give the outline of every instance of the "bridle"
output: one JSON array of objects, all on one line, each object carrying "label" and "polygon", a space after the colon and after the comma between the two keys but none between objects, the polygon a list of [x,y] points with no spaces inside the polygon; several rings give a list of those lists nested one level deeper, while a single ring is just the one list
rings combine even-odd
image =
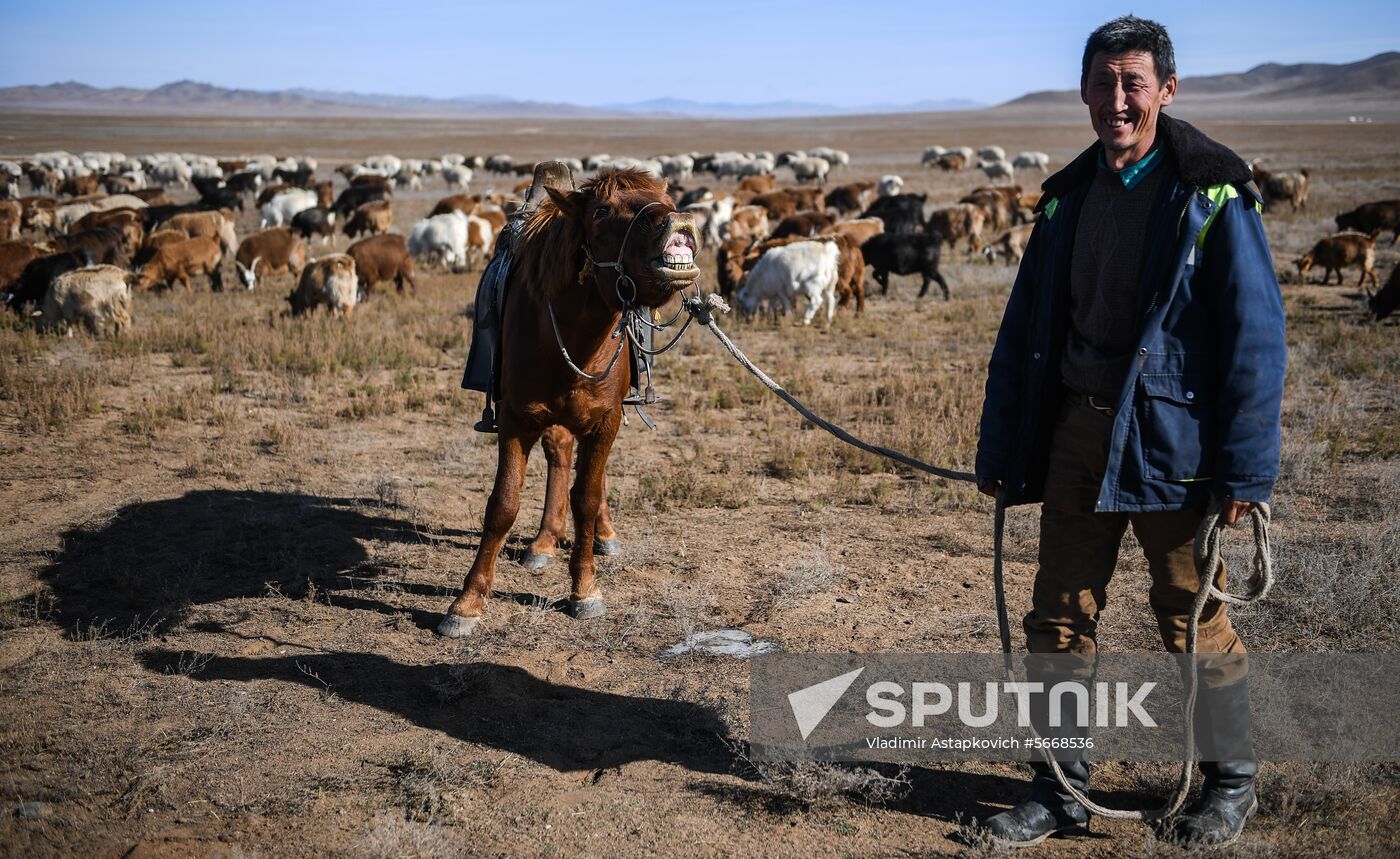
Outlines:
[{"label": "bridle", "polygon": [[[567,367],[578,377],[591,382],[601,382],[609,376],[617,363],[624,347],[630,339],[634,349],[647,358],[649,379],[650,359],[674,348],[694,317],[689,316],[673,340],[661,349],[651,350],[642,346],[635,330],[644,326],[655,331],[664,330],[672,326],[684,311],[686,296],[682,288],[682,306],[669,322],[656,324],[637,312],[637,288],[635,282],[626,272],[624,266],[625,250],[632,231],[642,214],[652,207],[662,205],[658,200],[645,205],[634,214],[628,224],[615,261],[599,263],[585,240],[581,247],[591,269],[612,269],[618,273],[613,287],[622,310],[617,326],[608,339],[618,339],[618,344],[605,369],[600,374],[589,374],[577,365],[568,353],[551,302],[545,302],[558,349]],[[630,295],[624,296],[624,286]]]}]

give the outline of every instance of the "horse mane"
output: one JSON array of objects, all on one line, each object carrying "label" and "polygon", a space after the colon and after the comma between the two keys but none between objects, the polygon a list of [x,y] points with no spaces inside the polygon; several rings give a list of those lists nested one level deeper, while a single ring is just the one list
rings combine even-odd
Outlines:
[{"label": "horse mane", "polygon": [[[581,220],[564,214],[551,198],[546,197],[525,221],[516,253],[515,275],[537,302],[544,303],[580,287],[580,276],[585,264],[583,249],[585,236]],[[649,173],[633,169],[606,169],[581,185],[577,192],[596,200],[616,200],[626,195],[635,195],[668,202],[665,185]]]}]

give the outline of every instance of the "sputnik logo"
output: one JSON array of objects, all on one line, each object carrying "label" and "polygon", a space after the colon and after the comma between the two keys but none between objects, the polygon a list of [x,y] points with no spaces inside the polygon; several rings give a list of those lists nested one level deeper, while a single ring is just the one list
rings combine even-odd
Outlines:
[{"label": "sputnik logo", "polygon": [[788,694],[788,699],[802,738],[805,741],[827,715],[858,677],[866,669],[864,667]]}]

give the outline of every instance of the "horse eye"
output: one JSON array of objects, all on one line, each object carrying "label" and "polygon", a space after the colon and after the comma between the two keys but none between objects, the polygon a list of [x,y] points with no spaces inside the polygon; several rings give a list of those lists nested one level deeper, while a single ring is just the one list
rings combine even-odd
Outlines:
[{"label": "horse eye", "polygon": [[593,216],[595,220],[600,220],[608,216],[610,212],[609,206],[600,206],[594,209]]}]

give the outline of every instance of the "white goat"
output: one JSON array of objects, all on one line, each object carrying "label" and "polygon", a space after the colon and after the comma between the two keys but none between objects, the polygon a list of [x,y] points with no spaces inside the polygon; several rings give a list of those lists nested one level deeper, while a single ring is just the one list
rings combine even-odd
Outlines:
[{"label": "white goat", "polygon": [[765,305],[776,314],[780,310],[785,313],[792,308],[798,296],[806,296],[808,306],[803,318],[803,325],[809,325],[820,307],[825,304],[828,324],[833,318],[836,306],[836,288],[839,271],[839,248],[835,242],[810,241],[794,243],[769,249],[752,269],[736,297],[745,313],[752,315],[761,305]]}]

